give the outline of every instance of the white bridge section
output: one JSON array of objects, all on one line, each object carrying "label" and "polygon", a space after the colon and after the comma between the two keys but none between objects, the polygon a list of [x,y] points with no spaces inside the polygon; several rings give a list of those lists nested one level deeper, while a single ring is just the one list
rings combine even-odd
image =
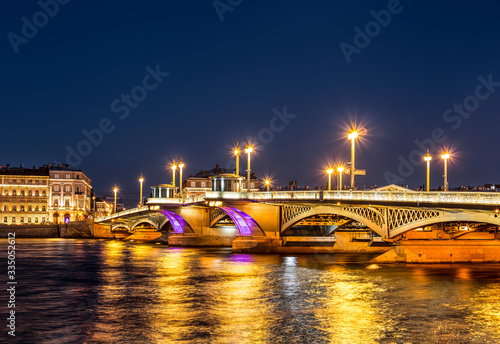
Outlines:
[{"label": "white bridge section", "polygon": [[447,204],[500,206],[500,193],[492,192],[427,192],[405,191],[353,191],[349,190],[341,191],[317,191],[284,191],[262,192],[207,192],[206,197],[208,199],[234,200],[279,201],[340,201],[344,202],[349,201],[379,202],[396,203],[420,203],[446,205]]}]

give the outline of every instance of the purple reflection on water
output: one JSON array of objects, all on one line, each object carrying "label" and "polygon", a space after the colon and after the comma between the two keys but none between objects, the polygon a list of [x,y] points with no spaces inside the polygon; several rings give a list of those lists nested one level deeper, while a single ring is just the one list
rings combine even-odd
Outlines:
[{"label": "purple reflection on water", "polygon": [[181,234],[184,233],[184,229],[186,226],[190,227],[187,223],[183,218],[176,214],[170,211],[162,209],[158,211],[161,213],[168,219],[172,226],[173,230],[173,232],[177,234]]}]

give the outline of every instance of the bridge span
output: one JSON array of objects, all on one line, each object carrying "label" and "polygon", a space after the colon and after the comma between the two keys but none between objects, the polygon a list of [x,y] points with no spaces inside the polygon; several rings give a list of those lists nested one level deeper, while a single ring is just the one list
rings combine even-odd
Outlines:
[{"label": "bridge span", "polygon": [[226,238],[222,242],[232,242],[233,249],[244,251],[246,246],[255,247],[272,242],[274,246],[297,245],[307,246],[311,241],[321,246],[338,246],[339,238],[349,233],[349,242],[361,242],[359,238],[368,238],[371,244],[385,242],[392,246],[399,245],[407,240],[424,240],[443,241],[476,240],[492,240],[498,242],[498,228],[500,224],[500,193],[387,191],[317,191],[234,192],[207,192],[205,198],[191,199],[171,199],[149,198],[146,206],[112,214],[106,217],[96,219],[95,223],[109,225],[112,230],[133,233],[145,225],[152,230],[171,232],[169,242],[189,242],[186,238],[213,237]]}]

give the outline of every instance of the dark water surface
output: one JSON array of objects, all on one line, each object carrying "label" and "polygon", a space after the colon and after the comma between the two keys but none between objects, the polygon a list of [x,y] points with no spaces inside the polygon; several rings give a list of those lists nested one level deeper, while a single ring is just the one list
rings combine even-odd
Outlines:
[{"label": "dark water surface", "polygon": [[[377,270],[366,270],[368,255],[305,255],[291,256],[232,254],[230,249],[171,248],[152,244],[134,244],[115,241],[48,239],[18,239],[16,243],[17,290],[16,301],[16,340],[8,342],[31,343],[331,343],[500,343],[500,265],[386,265]],[[7,317],[7,291],[0,293],[2,319]],[[2,239],[0,246],[4,263],[7,256],[7,241]],[[3,320],[1,340],[7,341],[7,320]],[[1,280],[6,287],[7,270],[5,262]]]}]

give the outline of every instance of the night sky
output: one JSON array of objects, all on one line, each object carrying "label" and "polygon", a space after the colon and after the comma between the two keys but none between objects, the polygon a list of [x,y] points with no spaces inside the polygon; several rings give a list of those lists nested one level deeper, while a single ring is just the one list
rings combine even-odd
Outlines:
[{"label": "night sky", "polygon": [[[356,167],[367,169],[367,176],[357,178],[358,186],[383,185],[392,182],[417,187],[426,182],[422,154],[414,140],[434,140],[435,149],[431,175],[433,189],[442,184],[442,162],[438,155],[445,145],[454,150],[449,172],[450,187],[500,182],[498,146],[500,91],[500,3],[496,1],[348,1],[168,1],[70,1],[55,8],[51,0],[46,1],[53,16],[37,13],[43,9],[36,1],[8,1],[4,3],[0,23],[4,38],[0,46],[2,59],[1,108],[2,127],[0,164],[33,166],[56,162],[77,164],[90,178],[97,194],[110,193],[115,183],[126,194],[138,193],[138,176],[143,173],[147,186],[171,182],[171,173],[166,168],[170,160],[182,158],[186,164],[184,176],[219,166],[230,166],[229,147],[252,136],[261,149],[252,159],[252,168],[258,175],[271,174],[279,185],[297,179],[299,186],[321,186],[326,180],[325,168],[328,162],[349,161],[350,152],[344,127],[354,120],[368,129],[357,151]],[[79,150],[88,155],[68,158],[68,150]],[[93,134],[94,144],[85,143],[84,130]],[[107,133],[94,134],[101,125]],[[123,99],[134,92],[136,99]]]}]

